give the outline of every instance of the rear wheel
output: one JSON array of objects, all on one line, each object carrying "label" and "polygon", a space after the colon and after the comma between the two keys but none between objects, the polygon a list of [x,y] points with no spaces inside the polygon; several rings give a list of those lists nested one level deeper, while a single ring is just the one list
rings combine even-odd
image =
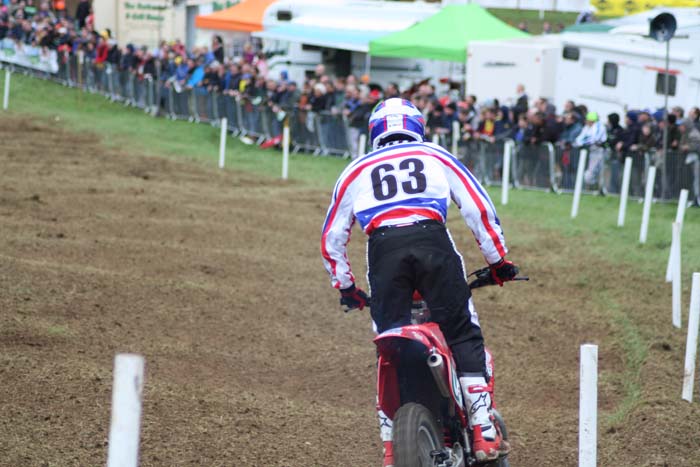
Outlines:
[{"label": "rear wheel", "polygon": [[393,429],[393,444],[395,467],[434,467],[434,462],[430,452],[443,449],[444,445],[443,435],[431,411],[422,405],[414,403],[407,403],[398,410],[394,418]]}]

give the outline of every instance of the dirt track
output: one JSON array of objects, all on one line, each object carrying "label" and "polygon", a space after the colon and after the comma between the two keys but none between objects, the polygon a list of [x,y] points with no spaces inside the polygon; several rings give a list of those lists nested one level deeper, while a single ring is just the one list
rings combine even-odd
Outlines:
[{"label": "dirt track", "polygon": [[[343,315],[320,260],[317,242],[330,193],[203,166],[106,150],[95,136],[78,136],[46,124],[4,117],[0,124],[0,260],[0,466],[85,466],[105,464],[110,404],[112,356],[119,351],[144,353],[147,362],[141,459],[143,466],[380,466],[380,449],[374,410],[374,358],[369,320],[365,313]],[[668,294],[658,286],[620,272],[614,281],[597,273],[605,264],[575,251],[571,241],[504,218],[513,256],[534,279],[531,283],[477,292],[476,300],[488,343],[495,355],[498,401],[510,427],[515,449],[511,461],[514,467],[573,466],[577,460],[578,345],[590,339],[600,343],[600,409],[610,412],[621,403],[630,376],[622,374],[625,352],[614,343],[625,315],[633,318],[650,344],[641,376],[643,399],[621,423],[607,423],[601,415],[600,466],[700,466],[700,410],[678,400],[684,340],[665,326],[660,332],[657,310]],[[482,264],[472,237],[453,215],[452,232],[472,269]],[[358,230],[350,246],[356,275],[363,276],[364,240]],[[619,319],[610,319],[610,302],[623,303]],[[636,279],[632,291],[615,285],[616,281]]]}]

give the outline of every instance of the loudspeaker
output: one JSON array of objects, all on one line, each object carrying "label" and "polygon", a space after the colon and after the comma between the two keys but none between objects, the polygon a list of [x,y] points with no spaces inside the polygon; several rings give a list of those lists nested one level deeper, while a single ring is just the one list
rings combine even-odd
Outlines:
[{"label": "loudspeaker", "polygon": [[650,37],[660,42],[665,42],[670,40],[674,35],[677,27],[677,23],[674,15],[667,13],[661,13],[654,18],[650,23],[649,34]]}]

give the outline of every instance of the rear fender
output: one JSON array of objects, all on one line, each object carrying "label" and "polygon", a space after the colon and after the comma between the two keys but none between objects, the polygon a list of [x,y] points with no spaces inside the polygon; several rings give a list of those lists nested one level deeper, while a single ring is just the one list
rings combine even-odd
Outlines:
[{"label": "rear fender", "polygon": [[466,426],[467,421],[463,407],[463,398],[456,370],[456,366],[448,346],[436,323],[426,323],[426,324],[406,326],[389,330],[377,336],[374,341],[377,346],[379,355],[378,364],[377,392],[378,396],[378,406],[391,420],[401,404],[401,389],[399,385],[398,369],[400,362],[399,349],[412,341],[420,344],[425,348],[426,368],[427,370],[427,356],[434,351],[442,357],[444,364],[445,377],[447,381],[455,411],[463,426]]}]

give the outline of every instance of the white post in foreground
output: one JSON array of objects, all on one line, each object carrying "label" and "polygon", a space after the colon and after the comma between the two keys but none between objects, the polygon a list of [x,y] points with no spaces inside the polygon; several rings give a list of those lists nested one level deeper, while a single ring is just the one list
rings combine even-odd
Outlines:
[{"label": "white post in foreground", "polygon": [[140,431],[141,402],[144,377],[144,360],[142,356],[133,354],[119,354],[115,356],[114,379],[112,401],[112,409],[109,439],[107,467],[137,467]]},{"label": "white post in foreground", "polygon": [[289,126],[285,124],[283,128],[283,137],[282,141],[283,151],[282,176],[282,180],[287,180],[288,176],[289,146],[290,148],[290,131]]},{"label": "white post in foreground", "polygon": [[574,191],[574,195],[571,213],[571,217],[573,218],[577,217],[578,213],[582,189],[583,189],[583,185],[586,161],[587,159],[587,150],[583,149],[580,152]]},{"label": "white post in foreground", "polygon": [[509,190],[510,172],[511,159],[513,150],[514,143],[510,141],[506,141],[504,145],[503,159],[502,182],[502,188],[501,205],[507,205],[508,203]]},{"label": "white post in foreground", "polygon": [[223,170],[225,163],[226,137],[227,135],[227,118],[223,117],[220,122],[221,124],[220,145],[219,150],[219,168]]},{"label": "white post in foreground", "polygon": [[672,244],[673,253],[672,264],[672,318],[673,326],[677,328],[681,328],[681,271],[681,226],[678,222],[674,222],[672,226],[672,233],[673,237]]},{"label": "white post in foreground", "polygon": [[361,157],[365,155],[365,153],[367,142],[367,135],[363,133],[362,132],[359,137],[357,158]]},{"label": "white post in foreground", "polygon": [[9,100],[10,84],[11,74],[9,69],[6,69],[4,86],[3,109],[3,110],[7,110],[9,105]]},{"label": "white post in foreground", "polygon": [[458,148],[458,144],[460,136],[460,123],[458,120],[454,120],[452,126],[452,140],[451,151],[453,155],[457,156]]},{"label": "white post in foreground", "polygon": [[692,402],[698,339],[698,333],[700,326],[700,273],[695,272],[692,277],[692,284],[690,304],[688,330],[685,359],[682,398],[687,401]]},{"label": "white post in foreground", "polygon": [[648,173],[645,190],[645,193],[642,222],[640,232],[639,242],[643,244],[646,243],[647,237],[651,206],[656,173],[656,166],[651,166]]},{"label": "white post in foreground", "polygon": [[[679,196],[679,201],[676,215],[675,222],[680,224],[682,230],[685,210],[687,205],[688,197],[688,189],[682,189]],[[666,282],[672,282],[672,260],[673,244],[672,242],[667,265],[666,278]]]},{"label": "white post in foreground", "polygon": [[598,349],[597,345],[591,344],[583,344],[580,349],[580,397],[579,420],[579,467],[596,467],[597,455],[597,377]]},{"label": "white post in foreground", "polygon": [[620,197],[620,204],[617,224],[619,228],[620,227],[624,226],[626,211],[627,203],[629,192],[629,188],[631,176],[632,162],[633,162],[631,157],[626,157],[625,160],[623,172],[623,177],[621,190]]}]

